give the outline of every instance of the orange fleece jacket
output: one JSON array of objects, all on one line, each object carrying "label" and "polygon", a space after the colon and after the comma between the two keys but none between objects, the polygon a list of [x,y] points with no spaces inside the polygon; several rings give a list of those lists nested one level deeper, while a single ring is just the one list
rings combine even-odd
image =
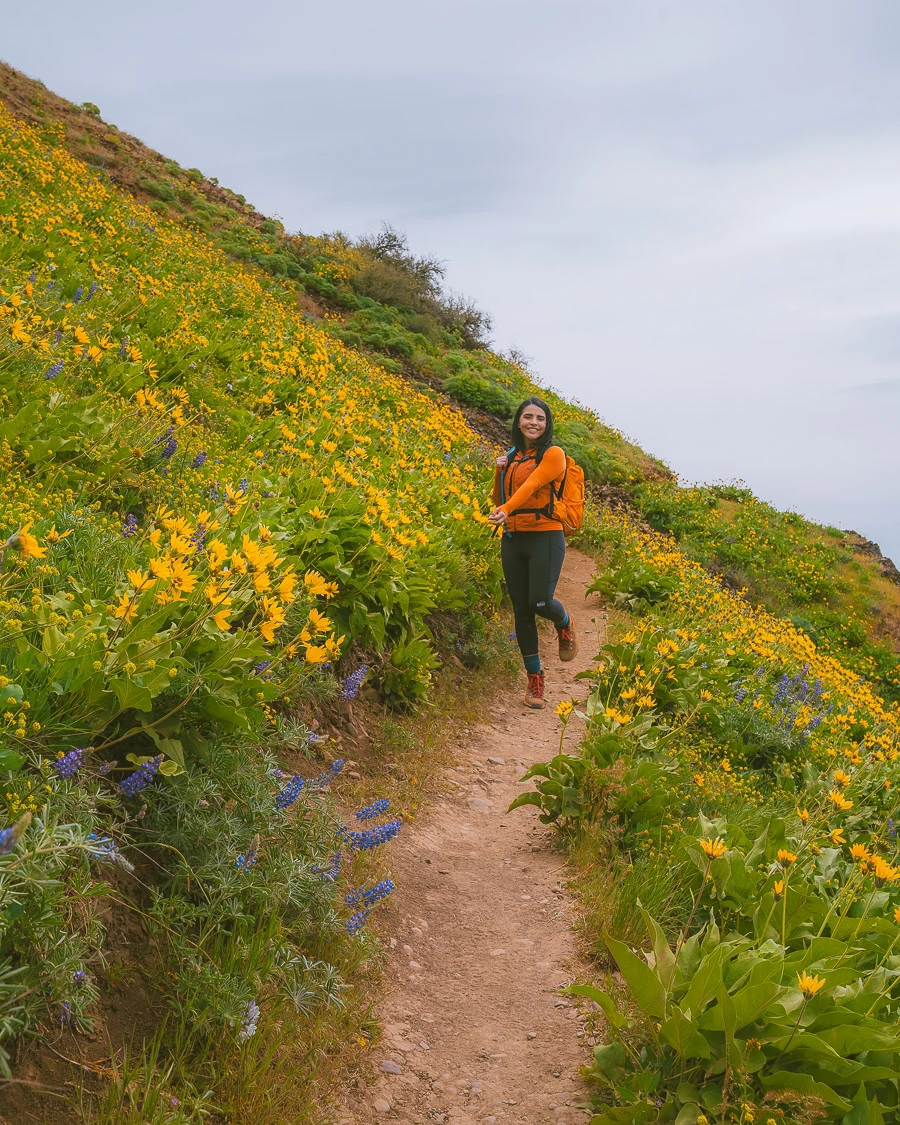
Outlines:
[{"label": "orange fleece jacket", "polygon": [[[560,446],[552,445],[546,450],[540,464],[536,464],[533,455],[522,460],[522,454],[517,452],[514,456],[512,466],[502,470],[495,466],[493,502],[508,515],[507,529],[514,532],[556,530],[563,529],[561,521],[529,513],[515,514],[520,508],[542,508],[549,504],[551,499],[551,483],[560,483],[566,471],[566,461],[564,452]],[[508,497],[507,501],[501,505],[501,473],[506,473],[505,485]]]}]

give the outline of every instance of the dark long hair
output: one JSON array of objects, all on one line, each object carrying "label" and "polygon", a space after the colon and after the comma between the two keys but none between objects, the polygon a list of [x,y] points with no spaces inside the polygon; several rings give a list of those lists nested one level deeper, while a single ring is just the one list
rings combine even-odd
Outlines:
[{"label": "dark long hair", "polygon": [[532,396],[521,403],[517,409],[512,423],[511,434],[513,443],[519,452],[524,452],[526,448],[525,438],[521,431],[520,424],[521,415],[526,407],[532,405],[537,407],[545,413],[547,422],[545,430],[536,444],[535,459],[539,465],[545,452],[553,443],[553,433],[554,429],[552,412],[547,404],[539,398]]}]

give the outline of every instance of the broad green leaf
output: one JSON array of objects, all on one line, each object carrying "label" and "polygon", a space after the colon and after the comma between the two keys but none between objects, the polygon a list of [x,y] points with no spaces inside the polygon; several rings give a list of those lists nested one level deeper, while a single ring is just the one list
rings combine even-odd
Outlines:
[{"label": "broad green leaf", "polygon": [[782,986],[769,981],[756,984],[750,984],[740,990],[733,996],[735,1027],[738,1030],[756,1021],[787,989]]},{"label": "broad green leaf", "polygon": [[567,994],[584,997],[591,1000],[601,1008],[608,1023],[617,1029],[630,1024],[630,1020],[619,1012],[613,999],[605,992],[591,985],[573,985],[561,990]]},{"label": "broad green leaf", "polygon": [[593,1069],[612,1083],[618,1080],[624,1073],[627,1056],[625,1049],[621,1042],[617,1040],[612,1043],[595,1046],[592,1051],[594,1062]]},{"label": "broad green leaf", "polygon": [[711,1057],[711,1050],[707,1040],[692,1021],[685,1017],[678,1007],[673,1005],[671,1017],[663,1023],[659,1033],[660,1039],[671,1046],[682,1059],[693,1058],[707,1059]]},{"label": "broad green leaf", "polygon": [[760,1076],[759,1081],[766,1090],[779,1090],[788,1089],[820,1098],[827,1103],[841,1109],[846,1113],[852,1109],[851,1103],[841,1096],[829,1086],[816,1080],[807,1074],[784,1071],[779,1071],[770,1075]]},{"label": "broad green leaf", "polygon": [[717,989],[716,996],[719,1010],[721,1010],[726,1043],[726,1053],[729,1065],[736,1070],[740,1068],[742,1060],[742,1054],[741,1050],[735,1041],[735,1037],[737,1029],[737,1017],[733,1000],[723,984]]},{"label": "broad green leaf", "polygon": [[676,962],[675,956],[662,929],[638,900],[637,905],[651,935],[656,963],[656,972],[666,989],[671,988]]},{"label": "broad green leaf", "polygon": [[686,993],[681,999],[679,1005],[682,1010],[696,1020],[712,999],[723,980],[722,967],[726,948],[719,945],[703,957]]},{"label": "broad green leaf", "polygon": [[12,749],[6,748],[0,750],[0,771],[4,771],[15,772],[21,767],[25,760],[23,755]]},{"label": "broad green leaf", "polygon": [[700,963],[701,956],[700,951],[700,937],[699,933],[694,933],[683,944],[677,957],[676,978],[678,985],[682,985],[692,980]]},{"label": "broad green leaf", "polygon": [[245,714],[232,704],[224,700],[211,696],[206,696],[202,703],[202,707],[207,715],[228,727],[250,730],[250,724]]},{"label": "broad green leaf", "polygon": [[110,682],[109,686],[115,694],[122,711],[133,709],[147,712],[152,709],[152,695],[146,688],[140,686],[127,677],[118,677]]},{"label": "broad green leaf", "polygon": [[545,803],[539,793],[533,791],[529,791],[520,794],[512,801],[507,810],[509,812],[526,805],[532,805],[543,808]]},{"label": "broad green leaf", "polygon": [[848,1023],[817,1032],[819,1037],[844,1058],[865,1051],[889,1051],[900,1052],[900,1034],[883,1024],[879,1030],[869,1026],[855,1026]]},{"label": "broad green leaf", "polygon": [[666,990],[662,982],[650,967],[638,957],[623,943],[606,935],[604,939],[616,961],[638,1005],[645,1014],[661,1020],[665,1017]]}]

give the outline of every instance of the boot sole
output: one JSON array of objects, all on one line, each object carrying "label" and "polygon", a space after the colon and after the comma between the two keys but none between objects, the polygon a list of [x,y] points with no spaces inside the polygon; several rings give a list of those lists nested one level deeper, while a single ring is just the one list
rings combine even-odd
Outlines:
[{"label": "boot sole", "polygon": [[545,701],[535,702],[527,699],[523,701],[525,706],[531,709],[543,709],[545,706]]}]

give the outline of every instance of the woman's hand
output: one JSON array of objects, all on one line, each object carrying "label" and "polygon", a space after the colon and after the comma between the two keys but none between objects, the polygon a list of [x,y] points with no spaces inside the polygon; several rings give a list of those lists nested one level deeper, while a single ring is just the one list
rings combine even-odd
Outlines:
[{"label": "woman's hand", "polygon": [[494,509],[489,513],[487,518],[490,523],[496,526],[504,524],[507,520],[507,514],[499,507]]},{"label": "woman's hand", "polygon": [[508,463],[508,459],[506,455],[504,455],[497,458],[495,463],[497,467],[502,469],[506,467]]}]

